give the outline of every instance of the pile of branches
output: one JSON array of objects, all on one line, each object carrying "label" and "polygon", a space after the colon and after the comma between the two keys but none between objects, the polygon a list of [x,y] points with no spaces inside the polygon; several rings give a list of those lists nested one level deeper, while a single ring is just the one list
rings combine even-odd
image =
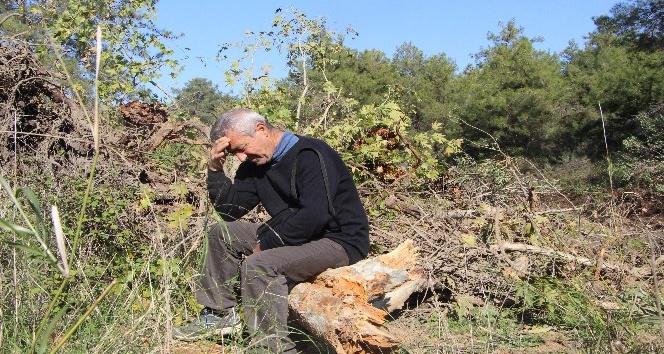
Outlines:
[{"label": "pile of branches", "polygon": [[[43,203],[65,205],[75,211],[80,205],[83,190],[92,167],[95,153],[92,129],[92,108],[86,106],[71,89],[72,83],[67,73],[46,69],[32,46],[17,39],[0,37],[0,173],[7,179],[17,175],[17,187],[32,189]],[[167,119],[167,110],[154,103],[131,102],[117,107],[106,107],[101,115],[99,157],[94,171],[95,189],[99,204],[88,213],[103,215],[109,209],[119,210],[115,203],[126,205],[112,222],[120,224],[124,230],[133,232],[140,238],[152,237],[142,229],[155,230],[160,219],[148,214],[152,212],[165,216],[185,203],[193,204],[195,216],[206,214],[207,202],[204,179],[189,178],[184,195],[174,184],[182,184],[183,175],[176,170],[162,167],[151,159],[151,153],[172,141],[183,141],[188,144],[200,144],[207,134],[206,128],[197,122],[174,122]],[[138,207],[140,196],[150,196],[151,209]],[[189,218],[193,226],[201,222],[201,218]],[[100,228],[91,221],[85,227],[95,229]]]},{"label": "pile of branches", "polygon": [[0,162],[4,165],[13,160],[18,162],[17,155],[37,156],[43,161],[49,161],[56,165],[55,154],[62,151],[71,158],[78,156],[89,156],[92,151],[92,139],[89,128],[86,124],[81,106],[69,97],[65,88],[66,76],[48,71],[40,64],[36,55],[28,45],[15,39],[0,38],[0,131],[2,138],[0,145]]},{"label": "pile of branches", "polygon": [[[47,70],[31,47],[15,38],[0,37],[0,166],[14,166],[15,170],[29,174],[33,171],[48,175],[77,177],[73,173],[79,172],[82,179],[89,172],[94,152],[94,142],[92,134],[92,110],[81,103],[71,88],[71,82],[66,73]],[[197,121],[181,122],[168,121],[168,110],[158,104],[133,101],[105,111],[104,118],[112,117],[121,124],[113,126],[106,119],[101,125],[99,158],[96,175],[119,187],[135,187],[140,184],[151,184],[163,194],[170,194],[169,184],[173,181],[172,171],[163,171],[151,164],[147,156],[165,142],[182,141],[191,144],[202,145],[209,129]],[[197,181],[194,194],[202,194],[204,189],[202,181]],[[161,197],[167,203],[175,198],[171,194]]]},{"label": "pile of branches", "polygon": [[[617,287],[627,279],[642,280],[652,275],[654,269],[664,263],[664,256],[657,257],[653,268],[650,255],[642,250],[654,247],[659,250],[664,244],[664,237],[653,237],[654,244],[650,244],[647,232],[639,232],[639,225],[623,225],[621,230],[611,229],[610,218],[623,220],[621,209],[630,206],[613,203],[613,207],[593,205],[577,205],[566,197],[549,181],[542,177],[525,176],[509,161],[503,161],[503,183],[495,183],[481,175],[474,180],[468,170],[452,169],[444,188],[415,193],[388,190],[380,198],[393,216],[379,220],[372,225],[372,241],[387,251],[406,239],[413,239],[420,250],[422,267],[427,271],[429,282],[428,291],[452,300],[462,296],[480,306],[489,301],[500,303],[517,301],[513,289],[515,280],[530,281],[547,277],[569,279],[585,272]],[[599,209],[607,214],[612,211],[613,215],[597,215]],[[640,244],[643,248],[632,247],[635,243]]]}]

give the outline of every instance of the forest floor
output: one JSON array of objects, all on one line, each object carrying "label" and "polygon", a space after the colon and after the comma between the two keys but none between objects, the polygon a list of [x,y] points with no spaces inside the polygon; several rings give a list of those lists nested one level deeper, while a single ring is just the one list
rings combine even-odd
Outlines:
[{"label": "forest floor", "polygon": [[[664,353],[664,345],[658,323],[662,320],[653,301],[658,296],[653,287],[653,272],[661,276],[661,252],[651,255],[648,247],[659,248],[664,237],[664,217],[661,199],[650,196],[638,204],[612,201],[614,217],[604,225],[590,219],[599,215],[559,216],[557,220],[547,212],[548,219],[540,222],[539,238],[549,233],[551,241],[546,245],[530,236],[527,242],[504,226],[515,222],[507,204],[503,205],[504,219],[481,220],[482,215],[496,215],[496,209],[482,210],[470,217],[454,219],[454,229],[444,234],[434,230],[442,227],[445,218],[400,213],[381,227],[373,225],[375,238],[387,248],[405,238],[429,237],[434,243],[420,240],[423,250],[422,265],[429,269],[431,279],[445,279],[445,286],[432,282],[429,289],[413,295],[402,311],[390,315],[384,329],[402,340],[399,353],[435,353]],[[241,353],[243,349],[212,342],[194,344],[174,343],[174,353]],[[496,245],[496,232],[515,244],[528,244],[534,248],[507,251],[502,255],[491,252],[491,245]],[[436,198],[419,198],[408,202],[422,213],[450,213],[436,208]],[[539,210],[559,213],[569,204],[553,204],[562,200],[557,197],[539,203]],[[552,224],[565,225],[580,220],[589,230],[576,234],[562,227],[553,228]],[[305,337],[301,347],[303,353],[329,352],[308,343]],[[480,241],[485,222],[492,227],[486,241]],[[461,238],[459,229],[478,236],[472,243],[467,234]],[[440,256],[441,251],[456,248],[454,256]],[[604,208],[594,204],[593,211],[601,213]],[[540,253],[541,249],[553,250],[559,254]],[[658,265],[647,264],[654,255]],[[524,288],[524,283],[529,284],[545,284]],[[636,191],[622,191],[631,197]],[[635,207],[641,210],[640,214],[632,214]],[[497,220],[502,231],[495,230]]]}]

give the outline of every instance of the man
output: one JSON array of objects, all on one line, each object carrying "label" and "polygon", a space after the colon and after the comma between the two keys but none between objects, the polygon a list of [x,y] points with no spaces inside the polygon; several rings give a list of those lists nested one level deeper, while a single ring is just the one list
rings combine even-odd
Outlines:
[{"label": "man", "polygon": [[[273,128],[259,113],[246,109],[233,109],[222,114],[212,128],[211,137],[213,143],[208,171],[208,190],[215,208],[224,221],[211,229],[202,277],[196,295],[197,300],[205,307],[198,319],[187,326],[175,328],[173,334],[176,339],[193,340],[213,334],[225,334],[237,329],[240,324],[237,299],[233,287],[239,275],[242,310],[247,327],[256,336],[251,347],[267,352],[295,353],[295,344],[287,337],[288,297],[289,286],[309,280],[327,269],[353,264],[366,256],[369,249],[368,220],[350,173],[338,154],[325,142]],[[265,224],[236,221],[258,205],[262,205],[272,218]],[[228,154],[234,154],[241,162],[232,183],[222,170]]]}]

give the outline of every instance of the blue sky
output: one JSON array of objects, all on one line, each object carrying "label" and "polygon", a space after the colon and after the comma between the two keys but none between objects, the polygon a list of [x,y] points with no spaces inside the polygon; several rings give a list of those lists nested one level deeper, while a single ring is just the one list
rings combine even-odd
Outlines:
[{"label": "blue sky", "polygon": [[[538,49],[559,53],[566,48],[571,39],[582,45],[585,36],[595,28],[591,17],[609,13],[612,6],[621,1],[593,0],[428,0],[333,0],[329,1],[305,0],[235,0],[231,1],[197,0],[160,0],[157,4],[157,26],[185,35],[168,45],[176,51],[174,57],[186,68],[175,80],[166,76],[157,81],[163,88],[181,88],[189,80],[196,77],[206,78],[217,84],[222,92],[232,92],[224,83],[223,74],[228,65],[224,62],[216,62],[215,56],[221,44],[243,41],[247,30],[269,30],[277,8],[287,9],[291,8],[305,13],[311,18],[326,17],[329,28],[340,31],[349,26],[360,34],[354,40],[347,39],[343,44],[356,50],[378,49],[391,58],[398,46],[406,42],[412,42],[428,56],[445,53],[461,69],[474,62],[471,56],[490,44],[486,37],[489,32],[498,33],[500,29],[499,22],[505,23],[513,19],[529,38],[542,37],[544,41],[536,45]],[[285,75],[285,60],[275,55],[263,58],[264,62],[273,66],[273,76]]]}]

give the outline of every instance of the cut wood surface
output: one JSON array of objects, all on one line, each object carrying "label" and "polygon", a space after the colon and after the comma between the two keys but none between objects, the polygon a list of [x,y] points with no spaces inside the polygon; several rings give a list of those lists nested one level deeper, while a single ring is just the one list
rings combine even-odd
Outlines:
[{"label": "cut wood surface", "polygon": [[368,353],[381,353],[388,352],[402,341],[381,328],[387,314],[393,310],[401,308],[410,295],[424,286],[425,281],[423,269],[417,265],[417,251],[412,240],[406,240],[391,252],[361,261],[351,266],[327,270],[310,283],[301,283],[294,287],[289,296],[289,304],[298,321],[314,335],[323,340],[341,354]]}]

